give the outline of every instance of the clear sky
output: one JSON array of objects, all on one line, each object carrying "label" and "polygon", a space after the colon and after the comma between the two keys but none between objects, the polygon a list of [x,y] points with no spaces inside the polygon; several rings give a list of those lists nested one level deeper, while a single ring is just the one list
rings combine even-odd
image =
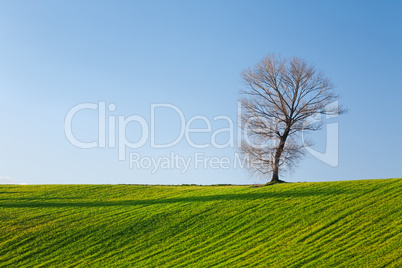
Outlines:
[{"label": "clear sky", "polygon": [[[220,183],[244,184],[261,182],[233,164],[236,147],[216,148],[195,148],[183,137],[177,145],[164,149],[152,148],[148,133],[145,144],[137,149],[126,148],[126,161],[119,161],[119,148],[110,145],[107,132],[105,148],[81,149],[71,144],[65,135],[65,119],[71,108],[81,103],[92,103],[98,110],[85,109],[76,113],[72,121],[73,136],[84,142],[98,141],[98,113],[103,102],[113,110],[106,109],[106,117],[116,121],[116,132],[120,125],[119,116],[124,119],[134,115],[151,125],[151,104],[170,103],[182,112],[187,124],[193,116],[203,116],[211,122],[211,132],[189,134],[193,143],[202,144],[210,142],[212,132],[230,126],[225,120],[212,120],[217,116],[226,116],[232,119],[236,128],[237,103],[242,86],[240,74],[243,69],[253,65],[269,53],[280,53],[283,57],[301,56],[322,70],[332,79],[344,105],[349,109],[349,113],[330,121],[338,124],[339,142],[339,162],[335,168],[308,154],[293,173],[281,178],[290,181],[318,181],[402,177],[402,116],[400,103],[402,99],[402,1],[10,1],[2,0],[0,4],[0,183],[56,184],[65,183],[215,184]],[[193,156],[228,158],[231,162],[226,168],[196,167],[193,161],[185,172],[180,167],[160,168],[154,173],[149,169],[130,167],[129,153],[135,158],[162,159],[171,157],[172,153],[185,159]],[[170,107],[155,109],[155,143],[168,143],[180,135],[180,114]],[[133,143],[142,139],[143,129],[138,121],[127,124],[124,136]],[[314,149],[325,152],[325,129],[311,136],[316,142]],[[215,135],[217,143],[223,144],[231,138],[227,132]],[[207,128],[206,122],[198,118],[193,120],[192,128]],[[120,130],[114,140],[118,147]],[[107,129],[114,124],[106,122]],[[147,160],[142,161],[143,166],[147,166]]]}]

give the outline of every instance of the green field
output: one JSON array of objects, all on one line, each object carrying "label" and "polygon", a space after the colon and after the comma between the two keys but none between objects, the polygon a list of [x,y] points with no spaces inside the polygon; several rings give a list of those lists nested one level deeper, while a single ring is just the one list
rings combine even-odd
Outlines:
[{"label": "green field", "polygon": [[0,267],[7,267],[157,267],[244,267],[248,266],[273,267],[402,267],[402,179],[307,183],[291,183],[263,187],[243,186],[151,186],[129,185],[0,185]]}]

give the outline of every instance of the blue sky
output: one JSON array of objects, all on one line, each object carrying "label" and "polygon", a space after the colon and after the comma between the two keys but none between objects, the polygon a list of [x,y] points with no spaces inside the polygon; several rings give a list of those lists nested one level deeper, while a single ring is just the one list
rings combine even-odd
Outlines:
[{"label": "blue sky", "polygon": [[[64,121],[69,110],[77,104],[105,102],[116,106],[115,112],[107,111],[107,115],[112,117],[138,115],[150,123],[150,106],[156,103],[168,103],[180,108],[187,122],[193,116],[202,115],[212,122],[212,131],[228,126],[224,121],[212,121],[215,116],[226,116],[236,120],[239,92],[242,88],[240,74],[243,69],[253,65],[269,53],[279,53],[284,57],[299,56],[323,70],[334,83],[344,105],[349,108],[349,113],[331,121],[339,124],[339,165],[333,168],[308,154],[295,171],[282,178],[289,181],[318,181],[401,177],[402,132],[400,102],[402,98],[402,16],[402,2],[398,1],[0,1],[0,183],[9,182],[34,184],[49,183],[74,183],[209,184],[222,183],[245,184],[263,182],[257,178],[251,178],[246,171],[232,166],[226,169],[198,168],[191,166],[184,174],[178,169],[163,169],[153,173],[148,169],[129,168],[129,161],[119,161],[117,148],[80,149],[72,145],[65,136]],[[190,157],[197,153],[210,157],[233,158],[236,147],[194,149],[184,139],[172,148],[152,149],[149,141],[140,148],[126,151],[149,157],[169,157],[171,152],[184,157]],[[167,108],[156,113],[156,139],[160,142],[168,142],[178,135],[180,126],[178,114]],[[81,141],[96,141],[98,132],[97,111],[85,110],[74,116],[73,132]],[[126,134],[132,142],[140,139],[141,129],[137,123],[127,125]],[[325,129],[310,136],[316,141],[315,150],[325,151]],[[200,144],[208,141],[211,135],[207,133],[197,133],[191,137]],[[192,126],[202,128],[206,125],[199,120]],[[228,137],[223,134],[217,139],[223,144]]]}]

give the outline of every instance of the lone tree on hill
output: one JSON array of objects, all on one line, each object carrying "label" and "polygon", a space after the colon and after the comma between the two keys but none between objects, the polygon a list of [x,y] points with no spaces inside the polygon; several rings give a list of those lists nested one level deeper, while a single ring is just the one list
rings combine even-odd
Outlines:
[{"label": "lone tree on hill", "polygon": [[267,56],[252,68],[244,70],[241,75],[247,89],[241,92],[245,95],[241,100],[242,108],[241,118],[244,135],[240,148],[242,156],[253,174],[257,173],[265,177],[273,174],[270,183],[284,182],[279,179],[279,171],[292,169],[304,153],[303,149],[307,143],[301,140],[300,134],[306,131],[314,131],[320,129],[323,121],[311,122],[312,117],[319,115],[335,116],[346,111],[337,105],[338,96],[333,91],[334,86],[331,81],[313,66],[308,64],[305,60],[297,57],[285,59],[273,54]]}]

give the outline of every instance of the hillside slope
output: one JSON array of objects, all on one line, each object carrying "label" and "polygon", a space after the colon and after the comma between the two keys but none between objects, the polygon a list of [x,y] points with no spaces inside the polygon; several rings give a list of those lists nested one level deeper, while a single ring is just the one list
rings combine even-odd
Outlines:
[{"label": "hillside slope", "polygon": [[210,267],[243,267],[247,266],[276,267],[385,267],[402,267],[402,179],[283,184],[264,187],[238,186],[149,186],[127,185],[61,185],[22,186],[0,185],[0,267],[89,267]]}]

